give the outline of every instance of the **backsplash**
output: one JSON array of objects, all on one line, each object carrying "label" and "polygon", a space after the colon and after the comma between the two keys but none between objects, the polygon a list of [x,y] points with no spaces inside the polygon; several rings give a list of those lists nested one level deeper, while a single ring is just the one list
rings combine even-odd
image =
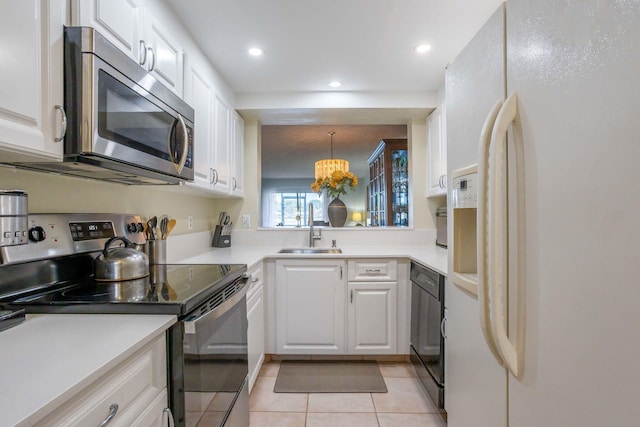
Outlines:
[{"label": "backsplash", "polygon": [[[154,186],[131,186],[102,182],[96,180],[75,178],[48,173],[43,173],[20,170],[9,167],[0,167],[0,189],[24,189],[28,195],[28,209],[30,213],[127,213],[138,214],[144,217],[166,214],[178,221],[172,234],[176,235],[211,230],[213,221],[212,216],[222,205],[220,200],[184,194]],[[189,230],[187,224],[188,215],[193,217],[193,229]]]}]

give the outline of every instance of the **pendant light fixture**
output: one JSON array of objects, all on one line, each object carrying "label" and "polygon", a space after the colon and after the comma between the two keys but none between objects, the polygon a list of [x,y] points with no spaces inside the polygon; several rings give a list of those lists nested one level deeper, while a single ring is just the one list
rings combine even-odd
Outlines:
[{"label": "pendant light fixture", "polygon": [[345,172],[349,171],[349,161],[342,159],[333,159],[333,135],[335,134],[334,130],[327,133],[330,137],[330,143],[331,149],[330,153],[331,157],[330,159],[325,159],[319,160],[315,162],[315,177],[316,179],[328,177],[332,175],[334,171],[339,170]]}]

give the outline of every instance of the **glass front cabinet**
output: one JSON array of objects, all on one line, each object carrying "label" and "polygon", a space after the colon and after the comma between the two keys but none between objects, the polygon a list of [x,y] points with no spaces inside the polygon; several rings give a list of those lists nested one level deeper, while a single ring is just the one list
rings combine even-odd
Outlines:
[{"label": "glass front cabinet", "polygon": [[368,219],[371,226],[409,226],[408,209],[408,166],[407,139],[387,139],[381,141],[377,148],[368,159],[369,168],[368,203]]}]

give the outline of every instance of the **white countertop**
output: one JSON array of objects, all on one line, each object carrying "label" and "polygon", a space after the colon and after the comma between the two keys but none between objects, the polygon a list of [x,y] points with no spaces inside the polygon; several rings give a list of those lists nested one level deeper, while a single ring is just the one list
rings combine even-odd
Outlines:
[{"label": "white countertop", "polygon": [[324,259],[331,258],[408,258],[429,267],[446,276],[448,259],[447,250],[433,245],[379,246],[341,246],[342,254],[283,254],[277,253],[283,246],[249,245],[238,245],[227,248],[210,248],[198,255],[179,260],[179,263],[190,264],[247,264],[248,269],[267,258],[320,258]]},{"label": "white countertop", "polygon": [[93,382],[167,329],[176,322],[176,317],[171,315],[154,315],[48,314],[44,315],[29,315],[22,324],[0,332],[0,414],[2,426],[30,426]]}]

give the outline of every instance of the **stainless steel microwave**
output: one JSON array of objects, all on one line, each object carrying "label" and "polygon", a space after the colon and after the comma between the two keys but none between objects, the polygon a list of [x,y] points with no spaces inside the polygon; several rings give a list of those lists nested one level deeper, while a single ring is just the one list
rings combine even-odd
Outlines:
[{"label": "stainless steel microwave", "polygon": [[63,162],[51,163],[20,164],[27,168],[130,184],[175,184],[194,179],[194,153],[193,146],[194,110],[178,96],[157,80],[152,74],[130,58],[91,27],[66,27],[64,31],[64,112],[66,116],[66,127]]}]

